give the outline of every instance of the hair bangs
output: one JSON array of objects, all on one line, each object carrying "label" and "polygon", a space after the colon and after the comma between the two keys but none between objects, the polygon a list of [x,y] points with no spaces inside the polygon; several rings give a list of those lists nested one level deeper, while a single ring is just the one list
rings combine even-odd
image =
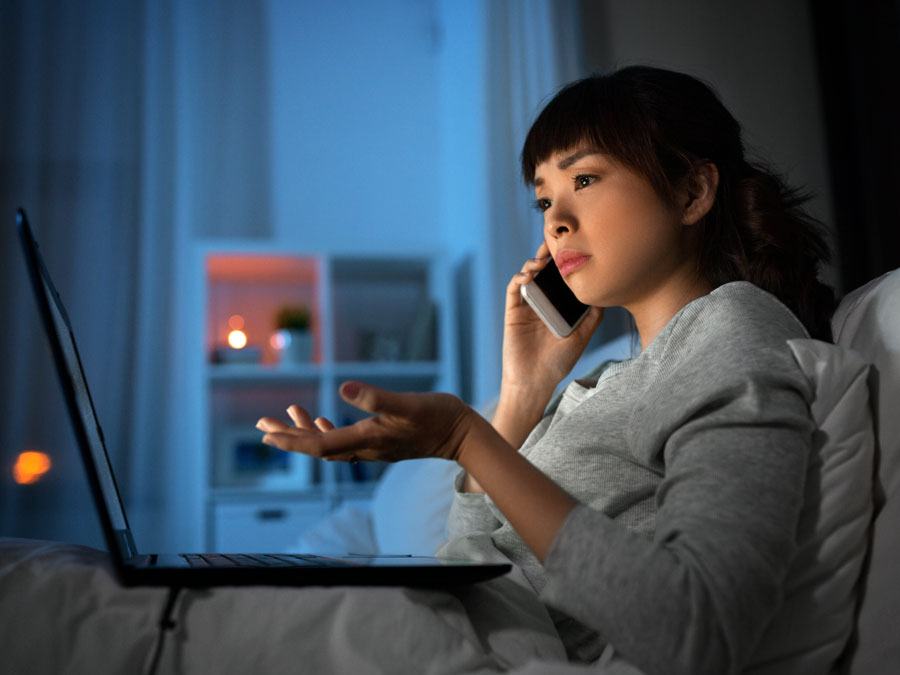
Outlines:
[{"label": "hair bangs", "polygon": [[522,176],[527,185],[533,185],[537,167],[555,153],[586,146],[597,150],[644,176],[665,194],[659,165],[653,143],[651,124],[626,82],[622,82],[613,75],[596,75],[573,83],[561,89],[542,111],[532,126],[524,144],[521,157]]}]

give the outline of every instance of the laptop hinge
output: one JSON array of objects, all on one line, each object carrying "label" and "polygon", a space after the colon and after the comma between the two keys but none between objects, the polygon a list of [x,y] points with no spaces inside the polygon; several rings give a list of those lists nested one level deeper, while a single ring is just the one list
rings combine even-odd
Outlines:
[{"label": "laptop hinge", "polygon": [[129,529],[121,529],[115,531],[116,538],[116,542],[121,553],[122,559],[128,560],[135,556],[137,553],[136,547],[131,533]]}]

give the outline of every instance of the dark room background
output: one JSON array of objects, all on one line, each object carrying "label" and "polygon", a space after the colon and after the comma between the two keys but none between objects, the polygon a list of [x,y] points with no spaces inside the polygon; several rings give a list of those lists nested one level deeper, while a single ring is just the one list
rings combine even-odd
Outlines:
[{"label": "dark room background", "polygon": [[[437,381],[475,405],[491,398],[499,382],[503,287],[540,240],[540,230],[517,172],[517,154],[536,109],[565,82],[595,71],[639,62],[680,69],[710,82],[745,128],[747,145],[812,195],[808,208],[828,226],[836,255],[823,274],[841,294],[900,265],[897,74],[900,19],[897,2],[700,0],[628,2],[609,0],[351,0],[336,4],[285,0],[106,1],[1,0],[0,12],[0,280],[4,301],[0,378],[0,534],[102,544],[22,265],[14,228],[15,208],[25,206],[70,311],[131,522],[144,548],[202,547],[211,503],[201,451],[212,423],[205,410],[199,251],[214,245],[233,250],[292,251],[350,261],[380,256],[419,255],[442,269],[433,290],[446,311],[442,336],[453,372]],[[37,483],[17,484],[12,469],[22,451],[39,449],[52,459],[53,466]]]}]

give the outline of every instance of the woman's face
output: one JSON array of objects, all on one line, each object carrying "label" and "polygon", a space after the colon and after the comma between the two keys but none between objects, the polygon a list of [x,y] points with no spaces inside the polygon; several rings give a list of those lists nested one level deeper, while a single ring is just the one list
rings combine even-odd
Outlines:
[{"label": "woman's face", "polygon": [[544,235],[550,251],[566,282],[581,302],[595,306],[623,306],[631,310],[652,298],[654,294],[683,282],[685,273],[693,268],[686,228],[682,223],[681,211],[663,202],[646,179],[603,154],[589,148],[577,148],[556,153],[536,168],[534,183],[537,207],[544,213]]}]

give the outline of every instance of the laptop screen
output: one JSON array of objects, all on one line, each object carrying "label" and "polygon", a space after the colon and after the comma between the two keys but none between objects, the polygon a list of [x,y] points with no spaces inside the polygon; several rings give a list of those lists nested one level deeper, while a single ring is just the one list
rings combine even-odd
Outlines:
[{"label": "laptop screen", "polygon": [[[82,452],[87,452],[93,467],[112,527],[116,531],[127,530],[128,524],[116,485],[99,423],[87,385],[73,333],[61,301],[40,255],[37,244],[22,213],[19,221],[26,253],[26,261],[30,268],[32,281],[39,285],[39,291],[46,299],[45,325],[52,347],[54,342],[58,345],[57,367],[72,415],[77,412],[77,419],[72,421],[83,430],[87,448],[82,448]],[[73,402],[76,410],[71,410]]]}]

